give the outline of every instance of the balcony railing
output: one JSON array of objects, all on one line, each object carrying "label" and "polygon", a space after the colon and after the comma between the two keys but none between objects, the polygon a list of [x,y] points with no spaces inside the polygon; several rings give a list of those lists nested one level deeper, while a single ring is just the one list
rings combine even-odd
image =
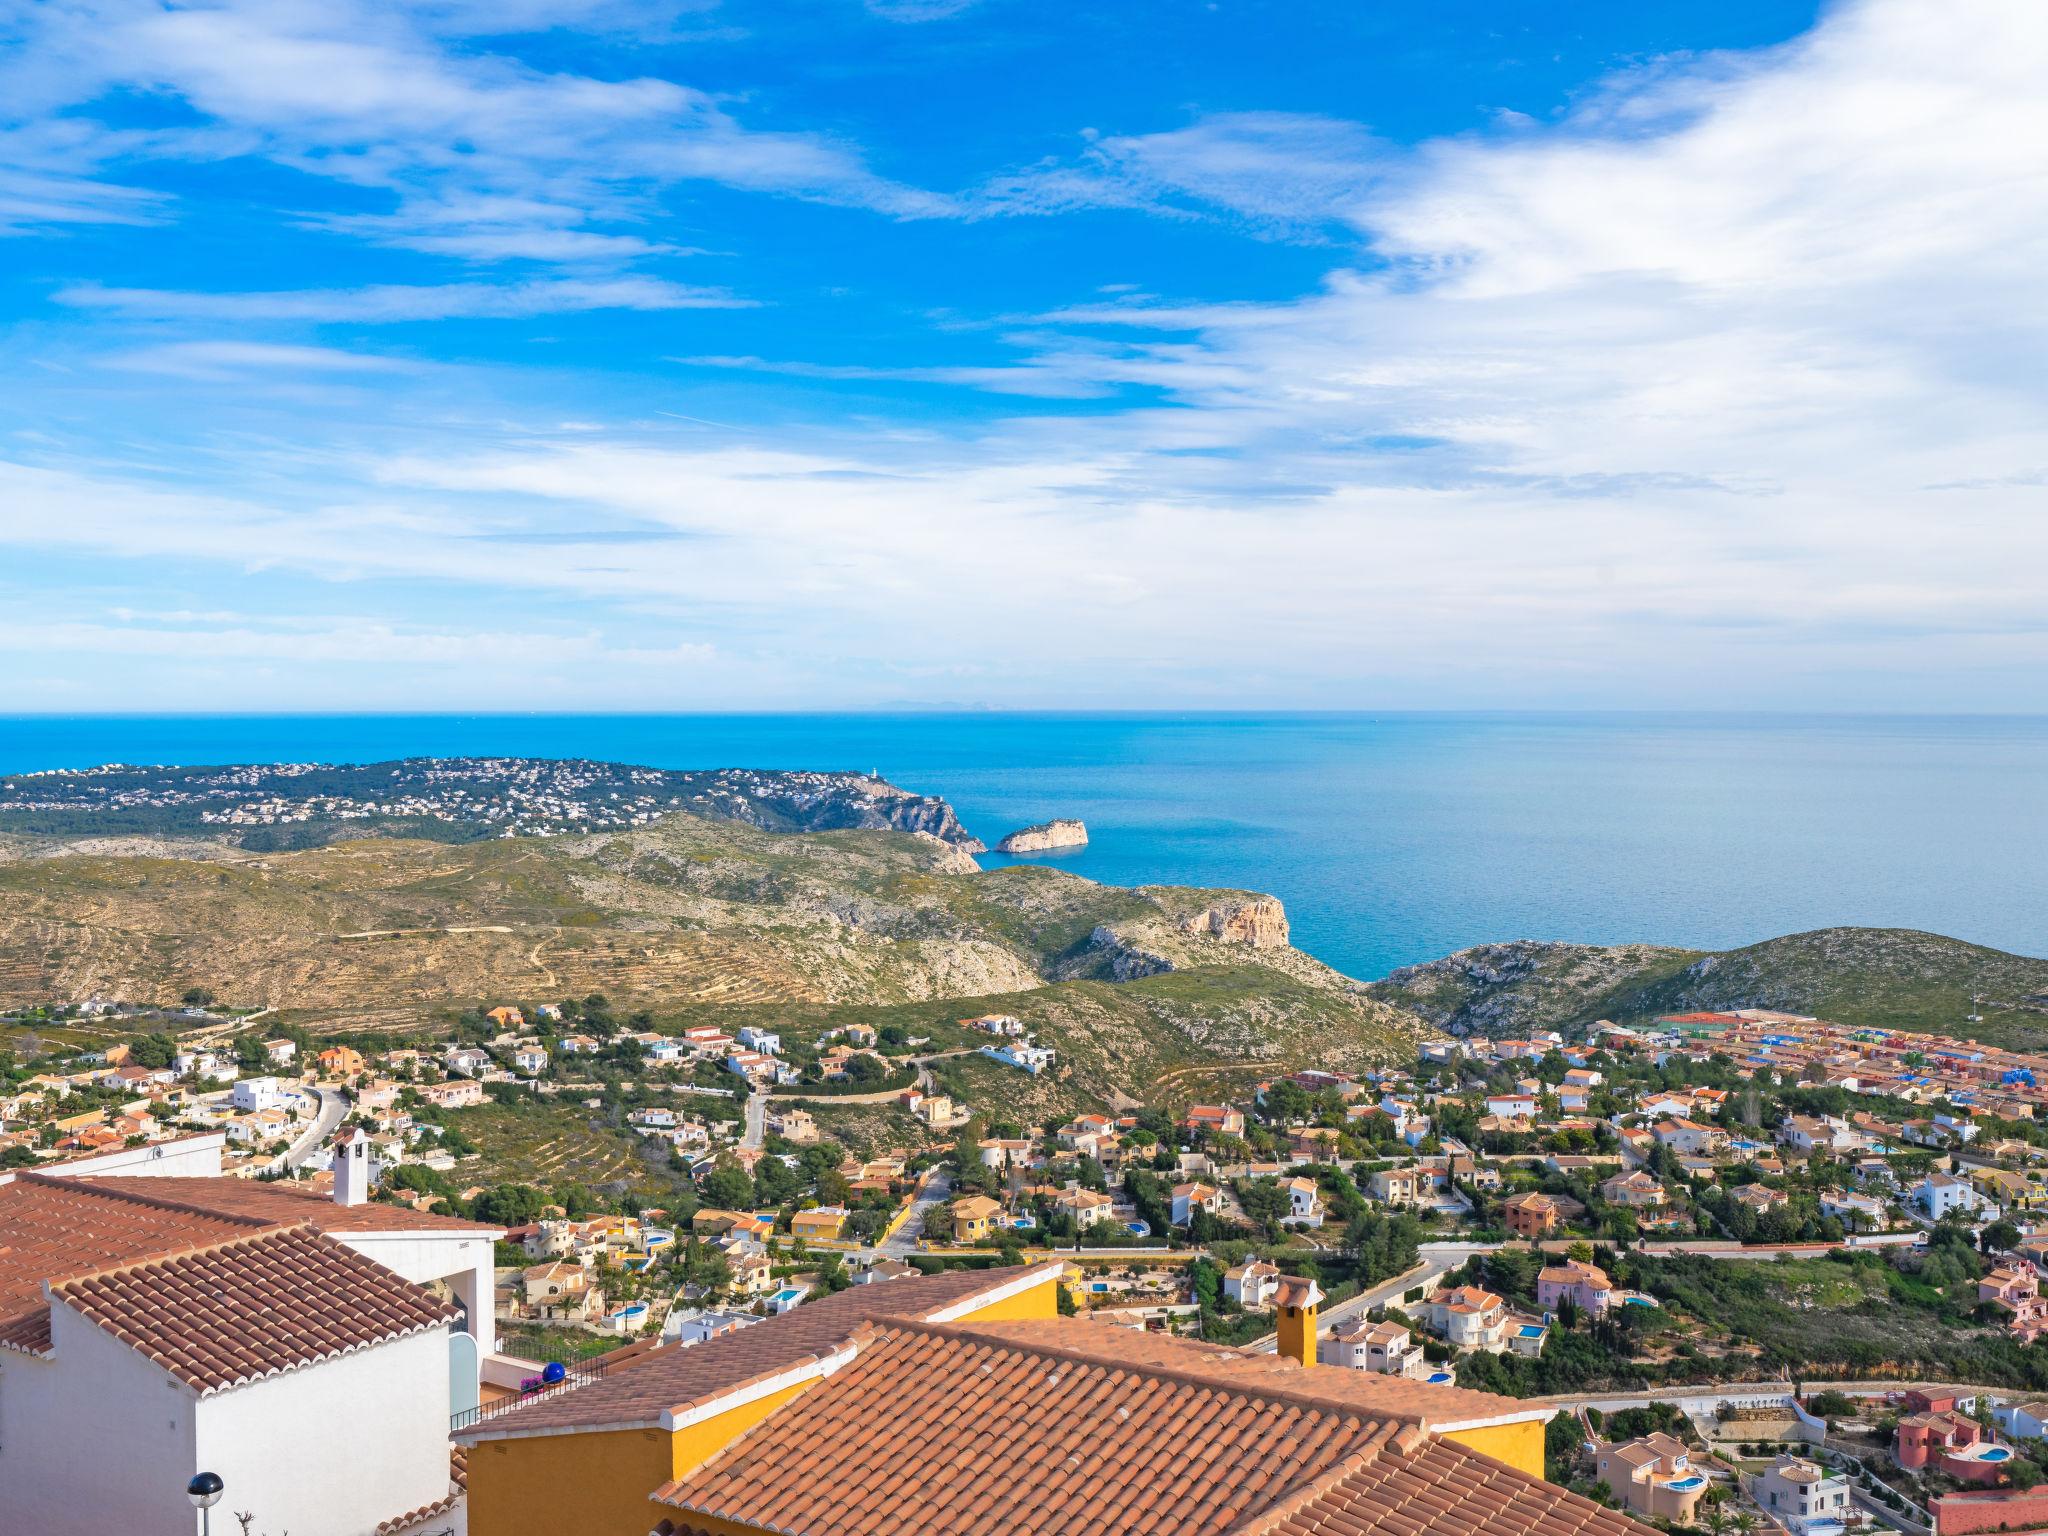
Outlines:
[{"label": "balcony railing", "polygon": [[603,1378],[608,1372],[611,1363],[609,1356],[599,1356],[587,1361],[563,1364],[563,1375],[552,1383],[544,1379],[548,1366],[536,1363],[530,1376],[515,1396],[452,1415],[450,1422],[450,1434],[458,1433],[479,1423],[504,1415],[530,1403],[561,1395]]}]

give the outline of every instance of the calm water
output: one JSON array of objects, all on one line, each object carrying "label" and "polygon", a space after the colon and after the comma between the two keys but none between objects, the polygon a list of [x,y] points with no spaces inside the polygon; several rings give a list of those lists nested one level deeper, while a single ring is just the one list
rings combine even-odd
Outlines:
[{"label": "calm water", "polygon": [[676,767],[746,766],[875,769],[904,786],[945,796],[988,842],[1016,826],[1062,814],[1087,820],[1092,844],[1052,862],[1100,881],[1243,885],[1283,896],[1302,947],[1364,978],[1484,940],[1523,937],[1724,947],[1814,926],[1860,924],[1922,927],[2036,955],[2048,954],[2048,719],[1664,716],[1166,716],[915,714],[812,716],[488,716],[120,717],[0,719],[0,771],[95,764],[378,759],[427,754],[577,755]]}]

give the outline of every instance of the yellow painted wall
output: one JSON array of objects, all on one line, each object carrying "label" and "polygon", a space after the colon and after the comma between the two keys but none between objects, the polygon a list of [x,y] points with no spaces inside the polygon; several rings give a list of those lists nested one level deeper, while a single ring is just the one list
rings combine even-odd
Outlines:
[{"label": "yellow painted wall", "polygon": [[1007,1321],[1044,1319],[1057,1316],[1057,1278],[1034,1285],[1015,1295],[998,1300],[961,1316],[957,1321]]},{"label": "yellow painted wall", "polygon": [[[651,1493],[662,1484],[684,1476],[816,1382],[814,1378],[672,1432],[649,1429],[588,1432],[481,1442],[470,1455],[469,1530],[476,1536],[643,1536],[660,1521],[664,1507],[648,1503]],[[963,1315],[962,1320],[1008,1321],[1054,1317],[1057,1310],[1054,1280]]]},{"label": "yellow painted wall", "polygon": [[1509,1424],[1446,1432],[1443,1438],[1499,1460],[1538,1479],[1544,1477],[1544,1422],[1533,1419]]},{"label": "yellow painted wall", "polygon": [[671,1434],[651,1428],[481,1442],[469,1455],[468,1525],[479,1536],[645,1536],[650,1527],[648,1493],[671,1476]]}]

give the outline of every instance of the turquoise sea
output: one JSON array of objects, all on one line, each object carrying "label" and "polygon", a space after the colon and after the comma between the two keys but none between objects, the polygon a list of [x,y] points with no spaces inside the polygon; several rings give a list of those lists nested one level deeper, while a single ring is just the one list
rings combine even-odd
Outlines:
[{"label": "turquoise sea", "polygon": [[569,716],[0,717],[0,772],[92,764],[384,759],[412,755],[522,754],[616,759],[671,767],[877,768],[896,784],[946,797],[987,842],[1025,822],[1075,815],[1089,823],[1091,845],[1050,861],[1096,880],[1246,886],[1283,897],[1301,947],[1361,978],[1489,939],[1641,940],[1718,948],[1834,923],[1914,926],[2036,955],[2048,954],[2048,718],[1433,714],[1253,715],[920,714]]}]

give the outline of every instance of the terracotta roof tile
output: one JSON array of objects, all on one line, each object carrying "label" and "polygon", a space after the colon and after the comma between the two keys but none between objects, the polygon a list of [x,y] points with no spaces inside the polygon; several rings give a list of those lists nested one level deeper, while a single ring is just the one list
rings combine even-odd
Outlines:
[{"label": "terracotta roof tile", "polygon": [[[610,1355],[607,1375],[573,1391],[535,1400],[487,1419],[462,1434],[464,1441],[534,1433],[559,1433],[606,1425],[653,1424],[668,1411],[707,1399],[838,1351],[864,1322],[887,1317],[922,1318],[1021,1278],[1027,1269],[965,1270],[854,1287],[801,1306],[781,1316],[686,1347],[663,1347],[618,1365]],[[1041,1265],[1046,1273],[1062,1266]]]},{"label": "terracotta roof tile", "polygon": [[375,1536],[394,1536],[450,1511],[461,1501],[467,1489],[467,1448],[459,1446],[451,1448],[450,1465],[450,1490],[442,1499],[380,1523]]},{"label": "terracotta roof tile", "polygon": [[468,1231],[480,1234],[504,1229],[377,1200],[354,1206],[338,1206],[329,1196],[300,1184],[229,1178],[132,1176],[73,1181],[74,1187],[229,1217],[246,1217],[281,1225],[311,1224],[324,1232],[397,1231]]},{"label": "terracotta roof tile", "polygon": [[1291,1359],[1099,1322],[1047,1318],[1040,1321],[986,1322],[967,1320],[957,1325],[960,1330],[1022,1345],[1113,1360],[1135,1369],[1169,1370],[1226,1386],[1308,1399],[1326,1408],[1430,1428],[1548,1414],[1546,1406],[1484,1392],[1355,1370],[1321,1367],[1307,1371]]},{"label": "terracotta roof tile", "polygon": [[112,1268],[51,1285],[50,1296],[204,1394],[448,1323],[458,1315],[452,1306],[310,1227],[265,1230],[201,1249]]},{"label": "terracotta roof tile", "polygon": [[268,1224],[247,1216],[209,1214],[159,1204],[81,1194],[91,1187],[84,1181],[25,1174],[0,1188],[0,1345],[46,1351],[49,1343],[48,1309],[43,1294],[44,1283],[243,1236]]},{"label": "terracotta roof tile", "polygon": [[1087,1528],[1113,1536],[1158,1536],[1189,1531],[1311,1536],[1645,1536],[1642,1526],[1396,1419],[1357,1412],[1342,1387],[1318,1401],[1315,1378],[1363,1373],[1229,1366],[1218,1348],[1160,1340],[1142,1359],[1109,1336],[1128,1331],[1069,1321],[985,1326],[878,1322],[858,1334],[854,1359],[655,1498],[679,1510],[671,1530],[730,1521],[805,1536],[868,1536],[875,1531],[944,1530],[952,1536],[1050,1536]]}]

